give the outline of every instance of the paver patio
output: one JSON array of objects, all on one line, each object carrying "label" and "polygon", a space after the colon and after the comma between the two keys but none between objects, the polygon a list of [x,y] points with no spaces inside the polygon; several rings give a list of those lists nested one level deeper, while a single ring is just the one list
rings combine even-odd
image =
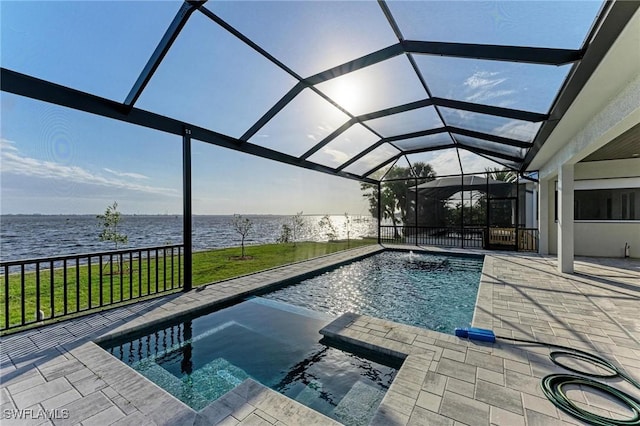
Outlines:
[{"label": "paver patio", "polygon": [[[224,282],[189,292],[155,299],[2,338],[0,361],[0,390],[3,424],[109,425],[199,424],[265,424],[292,425],[335,424],[336,422],[250,379],[201,411],[197,413],[94,344],[97,339],[126,333],[177,315],[214,306],[271,285],[382,250],[381,245],[356,249]],[[490,425],[545,425],[582,423],[557,409],[543,396],[539,379],[550,372],[563,371],[549,360],[549,347],[500,339],[494,344],[481,343],[376,318],[346,313],[324,328],[321,334],[405,359],[371,424],[387,425]],[[498,336],[529,339],[574,347],[602,355],[639,380],[640,374],[640,260],[578,258],[575,275],[558,274],[554,258],[531,254],[504,253],[473,251],[486,254],[473,325],[493,329]],[[596,393],[572,388],[570,398],[594,413],[613,416],[628,416],[626,409]],[[58,410],[61,418],[14,421],[6,415],[11,409]],[[640,391],[619,378],[605,380],[639,398]],[[463,252],[457,249],[447,250],[429,247],[428,250]]]}]

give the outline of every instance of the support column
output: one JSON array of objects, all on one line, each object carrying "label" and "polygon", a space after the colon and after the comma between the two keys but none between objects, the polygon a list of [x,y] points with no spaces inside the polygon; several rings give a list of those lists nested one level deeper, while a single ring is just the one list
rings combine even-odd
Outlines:
[{"label": "support column", "polygon": [[183,235],[184,257],[184,276],[183,291],[188,293],[192,288],[192,193],[191,170],[191,130],[185,128],[183,138]]},{"label": "support column", "polygon": [[574,269],[574,168],[574,164],[564,164],[559,167],[558,180],[558,271],[565,273],[572,273]]},{"label": "support column", "polygon": [[540,179],[538,186],[538,227],[539,231],[538,244],[538,253],[545,255],[549,254],[549,181]]}]

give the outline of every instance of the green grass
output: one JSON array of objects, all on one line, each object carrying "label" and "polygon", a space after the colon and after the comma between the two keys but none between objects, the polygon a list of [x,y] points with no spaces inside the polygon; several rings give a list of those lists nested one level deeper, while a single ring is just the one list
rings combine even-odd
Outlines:
[{"label": "green grass", "polygon": [[[9,329],[22,322],[24,304],[24,322],[36,323],[38,278],[40,284],[39,309],[43,311],[45,320],[51,319],[53,312],[56,317],[99,308],[102,300],[102,306],[138,298],[148,297],[159,292],[178,291],[178,281],[183,278],[184,258],[172,257],[169,249],[167,254],[140,260],[123,256],[121,268],[116,255],[111,265],[106,259],[101,271],[95,257],[90,268],[86,265],[75,266],[75,261],[68,261],[66,278],[62,268],[54,269],[53,278],[48,265],[41,265],[39,276],[34,272],[25,272],[23,293],[19,273],[9,273]],[[316,242],[300,242],[296,244],[270,244],[245,247],[245,259],[240,259],[241,248],[226,248],[193,253],[192,280],[194,286],[212,283],[352,248],[376,243],[374,239],[357,240],[322,243]],[[0,285],[0,332],[6,329],[5,284],[7,278],[2,274]]]}]

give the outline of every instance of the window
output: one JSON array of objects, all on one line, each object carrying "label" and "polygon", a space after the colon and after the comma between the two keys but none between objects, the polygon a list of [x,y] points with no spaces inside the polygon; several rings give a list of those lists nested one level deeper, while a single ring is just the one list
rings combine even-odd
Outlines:
[{"label": "window", "polygon": [[640,188],[630,188],[628,189],[611,189],[581,190],[575,191],[574,197],[575,215],[575,220],[640,220],[640,217],[636,216],[636,200],[640,199],[636,194],[640,192]]},{"label": "window", "polygon": [[[640,216],[635,213],[640,211],[640,188],[625,188],[623,189],[608,189],[576,190],[574,193],[574,220],[640,220]],[[556,186],[555,196],[555,220],[558,221],[558,192]]]}]

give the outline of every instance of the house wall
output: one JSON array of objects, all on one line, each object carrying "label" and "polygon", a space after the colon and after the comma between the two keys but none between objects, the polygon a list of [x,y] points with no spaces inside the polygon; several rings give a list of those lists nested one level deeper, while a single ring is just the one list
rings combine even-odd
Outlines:
[{"label": "house wall", "polygon": [[[631,244],[630,257],[640,258],[640,220],[633,221],[574,221],[574,243],[575,255],[582,256],[615,257],[623,257],[625,243]],[[575,185],[579,187],[582,180],[586,185],[600,188],[615,187],[620,187],[621,182],[629,182],[637,187],[638,178],[640,178],[640,158],[634,159],[616,160],[581,163],[575,164]],[[551,254],[557,254],[557,224],[555,218],[555,202],[554,198],[556,179],[548,180],[549,190],[549,250]],[[640,200],[636,200],[637,209]],[[636,178],[621,180],[619,178]]]}]

